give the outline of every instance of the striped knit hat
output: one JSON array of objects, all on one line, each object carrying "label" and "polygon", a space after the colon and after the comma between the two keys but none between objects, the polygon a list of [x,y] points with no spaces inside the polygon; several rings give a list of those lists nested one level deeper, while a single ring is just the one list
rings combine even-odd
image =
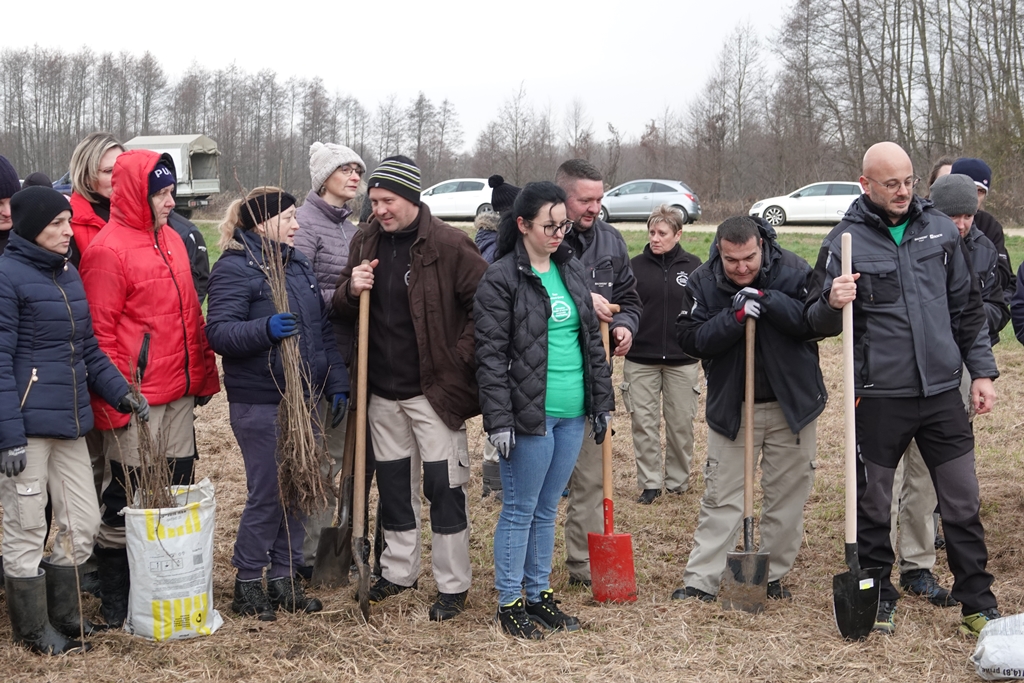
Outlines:
[{"label": "striped knit hat", "polygon": [[367,179],[367,189],[380,188],[390,191],[418,206],[420,202],[421,185],[420,171],[413,160],[402,155],[385,158]]}]

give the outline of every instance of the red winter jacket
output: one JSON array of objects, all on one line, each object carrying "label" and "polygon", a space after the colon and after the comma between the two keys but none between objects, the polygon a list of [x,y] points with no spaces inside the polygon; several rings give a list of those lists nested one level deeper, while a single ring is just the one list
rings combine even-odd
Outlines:
[{"label": "red winter jacket", "polygon": [[83,254],[92,241],[106,225],[105,221],[95,213],[94,207],[87,199],[74,191],[70,198],[72,213],[71,226],[74,233],[73,238],[78,249],[78,254]]},{"label": "red winter jacket", "polygon": [[[150,333],[150,344],[142,391],[151,405],[163,405],[189,395],[210,396],[220,389],[215,357],[206,340],[205,324],[193,283],[188,255],[181,239],[167,225],[154,232],[152,212],[148,200],[148,176],[161,158],[155,151],[135,150],[119,155],[112,176],[111,220],[92,241],[82,258],[80,269],[91,311],[95,334],[100,346],[127,378],[137,364],[144,335]],[[116,412],[100,398],[94,396],[92,402],[97,429],[111,429],[127,425],[130,416]]]}]

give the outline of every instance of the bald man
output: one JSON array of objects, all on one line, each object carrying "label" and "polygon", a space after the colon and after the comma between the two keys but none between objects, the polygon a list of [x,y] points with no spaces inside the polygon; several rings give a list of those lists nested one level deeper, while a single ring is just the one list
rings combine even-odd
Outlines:
[{"label": "bald man", "polygon": [[[874,630],[894,634],[897,591],[890,579],[894,556],[889,535],[894,472],[911,439],[915,439],[934,482],[947,543],[947,558],[955,580],[951,594],[962,605],[961,633],[976,636],[987,621],[999,617],[981,522],[973,433],[958,390],[964,365],[971,376],[971,399],[978,416],[990,411],[996,399],[992,381],[998,374],[990,345],[976,342],[989,334],[983,304],[959,231],[951,220],[913,192],[918,180],[906,151],[891,142],[874,144],[865,154],[860,182],[863,193],[824,241],[809,285],[806,314],[808,325],[821,336],[837,336],[842,330],[842,306],[853,301],[856,411],[858,451],[858,554],[863,567],[882,567],[881,597]],[[853,275],[841,275],[841,234],[851,233]]]}]

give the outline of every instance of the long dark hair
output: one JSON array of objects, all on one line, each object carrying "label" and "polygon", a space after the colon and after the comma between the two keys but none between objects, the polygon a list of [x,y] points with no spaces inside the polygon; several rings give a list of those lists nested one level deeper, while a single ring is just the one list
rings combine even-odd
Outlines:
[{"label": "long dark hair", "polygon": [[527,220],[534,220],[543,206],[547,204],[564,204],[566,200],[566,194],[559,186],[549,181],[527,183],[518,194],[511,209],[503,214],[499,223],[496,259],[513,251],[517,242],[521,239],[521,234],[518,228],[517,219],[521,217]]}]

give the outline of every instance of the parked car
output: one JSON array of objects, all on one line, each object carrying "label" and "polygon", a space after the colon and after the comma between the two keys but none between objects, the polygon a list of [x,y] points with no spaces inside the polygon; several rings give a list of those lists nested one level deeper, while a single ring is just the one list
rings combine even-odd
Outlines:
[{"label": "parked car", "polygon": [[429,206],[432,215],[442,218],[452,219],[457,218],[474,218],[479,214],[492,211],[491,200],[492,189],[487,185],[487,179],[479,178],[464,178],[444,181],[428,188],[421,193],[421,201]]},{"label": "parked car", "polygon": [[842,219],[850,205],[862,192],[859,183],[836,181],[829,181],[810,184],[788,195],[769,198],[756,202],[749,211],[749,216],[762,217],[770,224],[774,226],[800,222],[836,224]]},{"label": "parked car", "polygon": [[628,182],[611,189],[605,193],[599,218],[604,221],[619,219],[646,220],[654,209],[663,204],[672,206],[682,211],[684,223],[693,223],[701,218],[701,208],[696,193],[684,183],[680,181],[657,179],[641,179]]}]

